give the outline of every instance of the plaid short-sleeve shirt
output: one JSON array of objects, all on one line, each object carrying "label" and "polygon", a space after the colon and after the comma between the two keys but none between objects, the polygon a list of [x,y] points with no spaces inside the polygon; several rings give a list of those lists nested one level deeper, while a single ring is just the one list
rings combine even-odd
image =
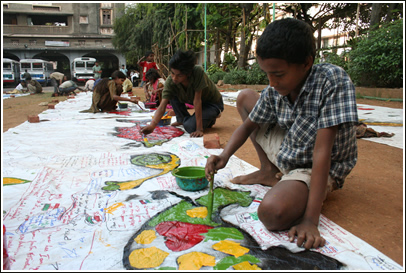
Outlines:
[{"label": "plaid short-sleeve shirt", "polygon": [[338,131],[332,149],[330,175],[338,182],[338,187],[342,188],[345,178],[355,166],[357,159],[357,146],[354,125],[358,120],[354,85],[346,72],[341,68],[331,64],[324,63],[322,64],[314,65],[294,104],[291,104],[286,96],[281,96],[276,90],[269,86],[263,90],[261,95],[254,108],[249,115],[250,120],[259,124],[270,124],[268,131],[277,123],[287,132],[277,156],[277,163],[278,167],[288,170],[300,168],[312,168],[313,151],[318,129],[326,128],[338,125]]}]

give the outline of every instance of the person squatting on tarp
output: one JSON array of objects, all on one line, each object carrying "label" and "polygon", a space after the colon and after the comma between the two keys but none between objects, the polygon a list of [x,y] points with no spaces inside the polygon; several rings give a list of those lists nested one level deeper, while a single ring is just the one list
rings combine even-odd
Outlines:
[{"label": "person squatting on tarp", "polygon": [[[223,99],[215,84],[209,78],[201,66],[195,65],[196,61],[196,54],[192,51],[183,51],[179,50],[174,54],[169,63],[170,74],[165,82],[164,89],[162,93],[162,100],[154,115],[153,119],[149,125],[144,127],[141,132],[146,135],[153,131],[166,111],[166,106],[170,103],[175,113],[177,122],[170,124],[173,126],[183,125],[184,129],[189,133],[191,137],[199,137],[203,136],[203,130],[211,127],[215,124],[216,120],[224,109]],[[187,109],[186,103],[193,105],[195,112],[191,116]]]},{"label": "person squatting on tarp", "polygon": [[118,101],[129,101],[138,104],[139,99],[134,97],[130,98],[125,97],[121,97],[122,91],[122,85],[127,77],[121,71],[117,70],[112,73],[111,78],[113,79],[106,78],[102,79],[94,88],[92,98],[92,103],[91,107],[87,110],[80,111],[83,113],[89,112],[92,113],[104,112],[108,112],[116,110]]},{"label": "person squatting on tarp", "polygon": [[220,156],[211,155],[206,164],[206,177],[210,178],[216,171],[225,167],[229,159],[244,143],[250,136],[261,163],[261,170],[245,175],[236,177],[231,181],[236,184],[261,184],[272,187],[265,195],[257,211],[260,220],[269,231],[288,230],[290,243],[297,237],[297,245],[307,249],[321,247],[325,245],[325,239],[321,237],[318,227],[322,204],[329,192],[342,188],[346,177],[355,166],[357,159],[357,143],[354,124],[358,123],[355,88],[348,74],[340,67],[326,63],[313,65],[316,52],[315,40],[312,29],[307,23],[291,18],[274,21],[269,24],[259,39],[256,50],[257,61],[261,69],[267,74],[269,85],[260,95],[256,92],[248,89],[241,91],[237,99],[237,107],[244,123],[232,135]]}]

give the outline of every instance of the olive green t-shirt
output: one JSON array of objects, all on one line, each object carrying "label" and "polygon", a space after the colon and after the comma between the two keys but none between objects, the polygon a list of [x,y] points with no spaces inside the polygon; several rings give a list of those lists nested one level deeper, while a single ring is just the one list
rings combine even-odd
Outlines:
[{"label": "olive green t-shirt", "polygon": [[175,84],[170,75],[167,79],[165,83],[164,88],[161,98],[170,100],[175,97],[178,97],[179,101],[183,103],[193,104],[194,96],[196,91],[202,90],[202,102],[217,103],[221,101],[222,97],[215,84],[211,81],[201,66],[196,66],[195,65],[189,78],[189,83],[187,89],[181,84]]}]

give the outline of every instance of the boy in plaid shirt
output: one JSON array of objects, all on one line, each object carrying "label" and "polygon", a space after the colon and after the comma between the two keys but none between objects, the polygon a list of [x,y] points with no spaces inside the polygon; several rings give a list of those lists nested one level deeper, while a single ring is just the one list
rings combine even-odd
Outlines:
[{"label": "boy in plaid shirt", "polygon": [[304,22],[290,18],[275,21],[269,25],[259,39],[256,51],[258,64],[267,75],[270,84],[260,95],[250,89],[242,90],[237,99],[237,107],[243,121],[242,125],[235,131],[221,154],[209,158],[206,165],[206,174],[208,178],[217,170],[225,167],[229,159],[250,136],[262,164],[260,170],[250,174],[234,178],[232,182],[238,184],[262,184],[272,187],[264,197],[258,209],[258,217],[267,229],[273,231],[289,229],[288,235],[291,243],[297,235],[297,245],[307,249],[324,246],[326,240],[321,237],[318,228],[321,209],[328,192],[341,188],[346,177],[356,164],[357,158],[356,136],[354,126],[358,121],[355,93],[355,88],[346,72],[340,67],[326,63],[313,65],[316,52],[315,41],[311,27]]}]

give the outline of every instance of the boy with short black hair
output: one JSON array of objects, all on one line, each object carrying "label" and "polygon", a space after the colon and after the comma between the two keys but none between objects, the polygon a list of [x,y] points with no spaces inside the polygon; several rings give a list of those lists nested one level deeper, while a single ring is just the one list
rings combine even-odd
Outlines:
[{"label": "boy with short black hair", "polygon": [[[142,129],[142,134],[148,134],[153,131],[166,111],[167,104],[170,103],[176,116],[176,121],[170,125],[177,126],[183,125],[184,129],[189,133],[191,137],[203,137],[205,128],[211,128],[219,117],[224,109],[223,99],[215,84],[209,78],[201,66],[196,66],[196,55],[192,50],[186,51],[178,50],[172,57],[169,64],[170,75],[165,82],[164,88],[162,92],[162,99],[159,106],[154,115],[154,117],[150,124]],[[187,111],[186,103],[194,106],[194,112],[192,115]]]},{"label": "boy with short black hair", "polygon": [[274,21],[269,25],[259,39],[256,51],[258,64],[267,75],[270,85],[259,95],[250,89],[242,90],[237,99],[237,106],[244,123],[235,131],[221,154],[209,158],[206,165],[206,174],[208,178],[217,170],[225,167],[232,154],[250,137],[258,154],[261,164],[260,170],[250,174],[234,178],[232,182],[238,184],[261,184],[273,187],[266,194],[258,209],[258,217],[267,229],[273,231],[289,229],[289,239],[292,243],[297,234],[297,245],[307,248],[316,248],[325,244],[325,239],[320,236],[318,225],[322,205],[328,192],[342,187],[345,179],[357,162],[357,149],[354,125],[358,120],[354,86],[346,72],[342,68],[326,63],[313,65],[316,51],[315,40],[311,27],[304,22],[291,18]]}]

